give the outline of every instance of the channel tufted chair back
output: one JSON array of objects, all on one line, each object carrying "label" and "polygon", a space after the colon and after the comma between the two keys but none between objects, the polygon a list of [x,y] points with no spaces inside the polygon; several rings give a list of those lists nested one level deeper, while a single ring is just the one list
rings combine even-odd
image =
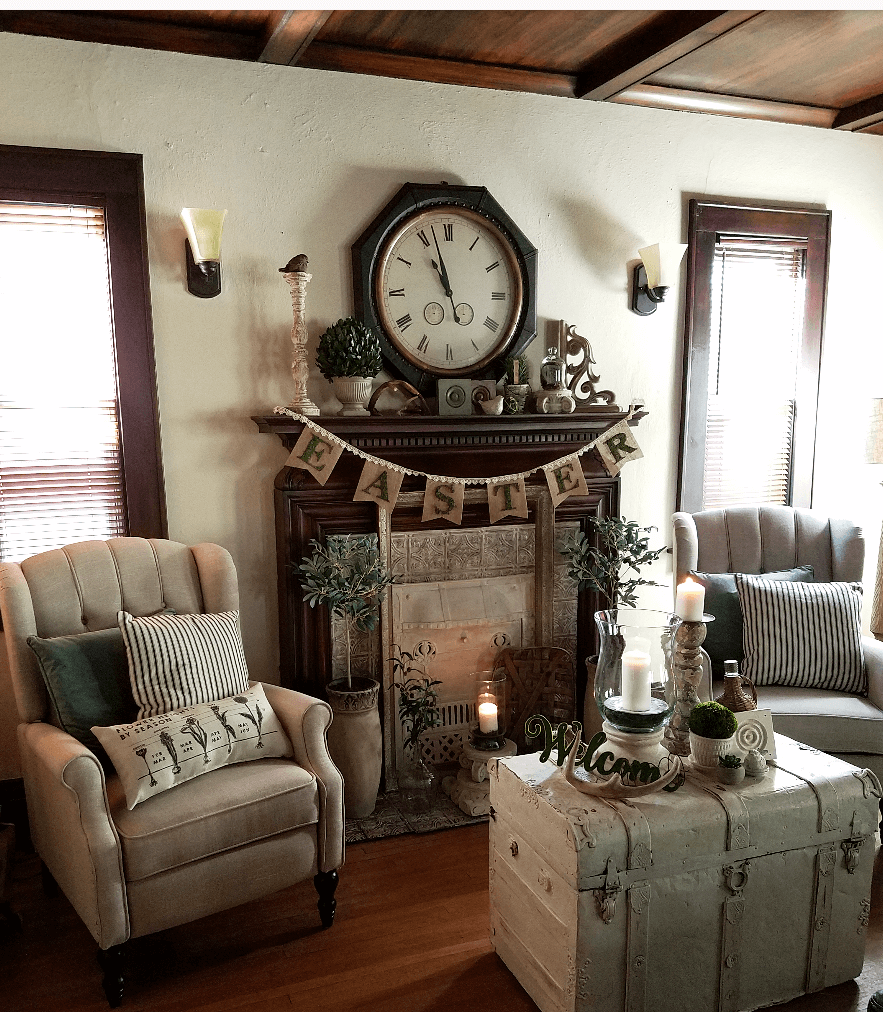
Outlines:
[{"label": "channel tufted chair back", "polygon": [[266,697],[292,744],[293,758],[265,758],[219,768],[143,801],[130,810],[115,772],[106,773],[92,751],[60,727],[27,637],[52,638],[114,628],[120,609],[140,617],[172,608],[177,614],[212,613],[239,610],[236,570],[229,552],[214,544],[186,545],[161,539],[122,538],[78,543],[16,563],[0,563],[0,615],[19,717],[18,737],[32,839],[44,866],[45,881],[62,889],[98,944],[105,992],[112,1008],[120,1004],[123,986],[121,960],[126,941],[254,900],[313,876],[318,891],[322,926],[332,924],[337,871],[344,858],[343,781],[328,753],[324,735],[332,717],[327,703],[275,685],[262,684]]}]

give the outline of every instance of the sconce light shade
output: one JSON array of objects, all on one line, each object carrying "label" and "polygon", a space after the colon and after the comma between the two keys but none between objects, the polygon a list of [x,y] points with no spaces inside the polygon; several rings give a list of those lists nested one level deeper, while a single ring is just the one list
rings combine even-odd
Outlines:
[{"label": "sconce light shade", "polygon": [[631,309],[639,315],[649,315],[656,311],[657,304],[664,301],[667,290],[679,276],[680,265],[688,245],[679,243],[659,243],[638,250],[643,262],[634,268]]},{"label": "sconce light shade", "polygon": [[209,298],[217,296],[221,292],[220,250],[221,234],[226,210],[183,208],[180,215],[186,231],[187,285],[190,292],[198,297]]}]

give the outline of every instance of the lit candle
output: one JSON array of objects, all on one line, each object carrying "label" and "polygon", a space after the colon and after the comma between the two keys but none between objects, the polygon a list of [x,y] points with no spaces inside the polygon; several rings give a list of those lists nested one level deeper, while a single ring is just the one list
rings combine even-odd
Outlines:
[{"label": "lit candle", "polygon": [[651,659],[649,654],[639,649],[632,649],[624,652],[622,656],[622,663],[621,706],[623,710],[633,712],[641,712],[649,710],[651,705],[651,679],[650,675]]},{"label": "lit candle", "polygon": [[498,731],[498,710],[496,704],[488,702],[481,702],[478,707],[479,730],[483,733],[491,733]]},{"label": "lit candle", "polygon": [[688,577],[677,587],[675,612],[683,621],[694,621],[698,622],[703,621],[705,593],[705,587]]}]

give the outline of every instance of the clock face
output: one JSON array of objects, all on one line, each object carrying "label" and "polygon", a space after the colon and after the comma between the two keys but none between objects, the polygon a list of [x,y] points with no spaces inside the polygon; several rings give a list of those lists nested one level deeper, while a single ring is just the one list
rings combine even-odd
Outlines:
[{"label": "clock face", "polygon": [[516,331],[524,302],[522,275],[509,240],[498,227],[481,214],[459,206],[436,205],[407,217],[387,238],[380,249],[374,279],[374,297],[379,323],[398,352],[418,369],[440,376],[455,376],[473,373],[506,349]]}]

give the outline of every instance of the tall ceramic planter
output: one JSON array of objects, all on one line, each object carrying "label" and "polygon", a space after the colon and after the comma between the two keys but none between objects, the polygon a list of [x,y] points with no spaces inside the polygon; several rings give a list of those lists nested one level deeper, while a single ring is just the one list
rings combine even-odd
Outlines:
[{"label": "tall ceramic planter", "polygon": [[343,406],[340,415],[345,416],[368,416],[369,412],[366,405],[372,395],[373,377],[334,377],[332,384],[335,395]]},{"label": "tall ceramic planter", "polygon": [[372,814],[375,807],[382,772],[382,733],[378,707],[379,683],[374,679],[353,675],[349,686],[346,679],[336,679],[327,685],[326,690],[333,713],[333,719],[327,733],[329,751],[344,780],[345,813],[347,818],[364,818]]}]

